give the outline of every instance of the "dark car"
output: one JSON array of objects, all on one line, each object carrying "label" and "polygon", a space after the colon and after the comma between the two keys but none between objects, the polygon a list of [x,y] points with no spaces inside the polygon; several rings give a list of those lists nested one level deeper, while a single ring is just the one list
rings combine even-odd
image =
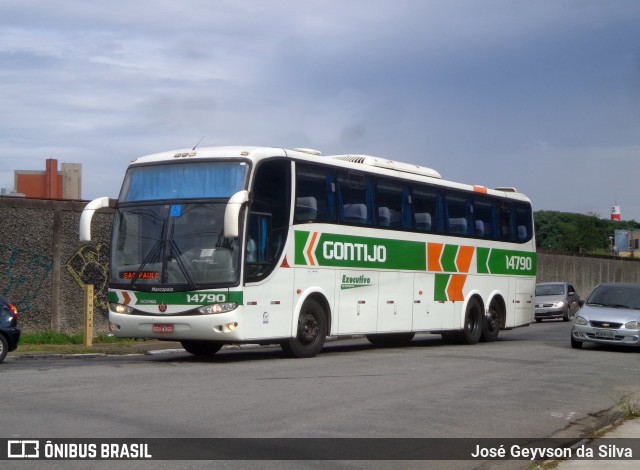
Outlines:
[{"label": "dark car", "polygon": [[17,348],[20,336],[20,330],[17,326],[18,313],[16,307],[9,303],[5,297],[0,294],[0,363],[4,360],[8,352],[16,349]]},{"label": "dark car", "polygon": [[571,347],[577,349],[581,348],[584,342],[614,345],[640,347],[640,284],[618,283],[605,283],[595,287],[586,300],[574,318],[571,333]]},{"label": "dark car", "polygon": [[556,319],[561,318],[566,322],[578,311],[580,298],[575,289],[569,282],[548,282],[536,284],[535,295],[535,319],[538,323],[544,319]]}]

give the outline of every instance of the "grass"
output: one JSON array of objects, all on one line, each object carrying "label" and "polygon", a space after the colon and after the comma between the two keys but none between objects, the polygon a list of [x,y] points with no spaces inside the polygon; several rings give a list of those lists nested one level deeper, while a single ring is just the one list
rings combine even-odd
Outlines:
[{"label": "grass", "polygon": [[[29,333],[22,333],[20,339],[20,346],[27,345],[79,345],[83,344],[83,334],[70,335],[51,331],[45,331],[47,332]],[[93,343],[108,343],[129,342],[133,340],[127,339],[115,338],[114,336],[108,335],[99,335],[93,338]]]},{"label": "grass", "polygon": [[118,338],[111,335],[101,334],[93,337],[92,342],[92,346],[84,346],[82,334],[71,335],[50,331],[31,333],[22,332],[17,350],[13,354],[38,354],[45,353],[68,354],[97,353],[105,353],[118,354],[131,352],[132,353],[144,352],[146,346],[149,344],[147,340],[141,340]]}]

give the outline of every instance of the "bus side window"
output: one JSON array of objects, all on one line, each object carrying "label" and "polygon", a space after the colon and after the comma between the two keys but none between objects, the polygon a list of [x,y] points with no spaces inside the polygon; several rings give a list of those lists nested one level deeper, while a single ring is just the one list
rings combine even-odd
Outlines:
[{"label": "bus side window", "polygon": [[447,194],[445,197],[446,223],[447,233],[458,235],[470,235],[469,231],[470,227],[469,220],[472,206],[466,196],[455,194]]},{"label": "bus side window", "polygon": [[515,223],[517,227],[517,241],[521,243],[529,241],[532,237],[533,231],[531,227],[532,226],[531,222],[532,218],[530,207],[528,204],[520,203],[515,203]]},{"label": "bus side window", "polygon": [[496,208],[495,202],[489,199],[476,199],[474,202],[473,212],[475,223],[475,231],[474,236],[487,239],[495,239],[494,230],[495,225],[494,220],[496,217]]},{"label": "bus side window", "polygon": [[410,228],[410,205],[408,199],[409,190],[401,185],[394,181],[378,180],[376,186],[376,202],[378,209],[378,226],[398,229],[403,228]]},{"label": "bus side window", "polygon": [[415,187],[411,196],[413,215],[413,228],[418,231],[423,232],[441,232],[440,227],[437,222],[438,220],[438,195],[435,189],[418,187]]},{"label": "bus side window", "polygon": [[297,221],[314,221],[317,217],[317,199],[312,196],[305,197],[296,197],[296,208],[295,213]]},{"label": "bus side window", "polygon": [[296,202],[294,214],[294,223],[323,222],[328,222],[335,221],[335,198],[334,194],[335,188],[332,171],[330,168],[317,165],[311,165],[296,163]]},{"label": "bus side window", "polygon": [[373,183],[366,179],[364,175],[358,173],[342,172],[338,176],[338,189],[337,193],[339,216],[340,222],[357,224],[370,225],[374,224],[373,201]]},{"label": "bus side window", "polygon": [[514,231],[513,225],[511,217],[512,211],[512,204],[508,202],[503,202],[500,206],[500,213],[499,217],[500,223],[500,233],[502,241],[510,242],[515,240]]}]

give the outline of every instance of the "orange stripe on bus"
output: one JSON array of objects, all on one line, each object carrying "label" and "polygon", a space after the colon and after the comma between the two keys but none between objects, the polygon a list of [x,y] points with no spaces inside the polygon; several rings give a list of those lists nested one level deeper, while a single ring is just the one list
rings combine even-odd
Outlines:
[{"label": "orange stripe on bus", "polygon": [[458,274],[452,274],[447,289],[447,294],[449,301],[464,301],[463,289],[466,281],[466,275]]},{"label": "orange stripe on bus", "polygon": [[315,245],[315,241],[318,235],[318,232],[313,232],[312,236],[311,241],[307,250],[307,253],[309,261],[312,266],[315,265],[313,255],[313,249]]},{"label": "orange stripe on bus", "polygon": [[469,270],[475,249],[473,246],[460,246],[458,252],[456,259],[456,265],[458,269],[458,272],[467,273],[469,272]]},{"label": "orange stripe on bus", "polygon": [[442,272],[442,268],[440,260],[444,246],[444,244],[434,243],[427,243],[428,251],[428,271],[437,272]]}]

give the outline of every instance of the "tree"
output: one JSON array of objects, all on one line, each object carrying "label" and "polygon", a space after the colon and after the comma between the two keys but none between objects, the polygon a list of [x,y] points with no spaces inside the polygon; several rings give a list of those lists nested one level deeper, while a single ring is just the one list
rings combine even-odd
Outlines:
[{"label": "tree", "polygon": [[598,218],[592,215],[587,215],[554,211],[535,211],[534,220],[536,235],[536,244],[538,248],[549,249],[571,252],[587,252],[591,253],[598,252],[609,252],[611,245],[610,239],[616,230],[640,230],[640,223],[633,221],[612,221]]}]

